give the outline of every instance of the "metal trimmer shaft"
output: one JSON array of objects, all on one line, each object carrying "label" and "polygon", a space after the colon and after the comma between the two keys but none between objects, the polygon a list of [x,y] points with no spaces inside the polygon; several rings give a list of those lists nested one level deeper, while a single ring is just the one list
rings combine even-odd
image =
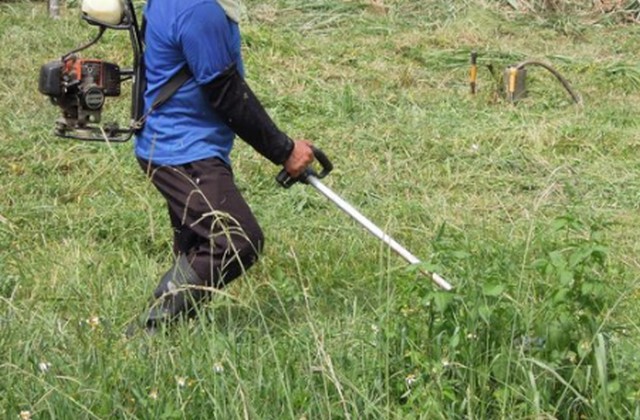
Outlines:
[{"label": "metal trimmer shaft", "polygon": [[[372,222],[352,206],[326,186],[314,175],[308,175],[304,181],[307,182],[339,207],[350,216],[366,228],[370,232],[386,244],[411,264],[419,264],[421,261]],[[452,285],[436,273],[428,272],[422,269],[420,271],[431,278],[435,283],[443,289],[448,291],[452,289]]]}]

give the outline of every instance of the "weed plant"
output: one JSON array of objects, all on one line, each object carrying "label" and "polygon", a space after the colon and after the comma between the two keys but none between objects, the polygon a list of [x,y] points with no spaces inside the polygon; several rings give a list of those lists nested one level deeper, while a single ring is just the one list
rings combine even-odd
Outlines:
[{"label": "weed plant", "polygon": [[[90,39],[95,30],[79,20],[77,2],[66,3],[60,20],[48,19],[45,2],[0,2],[0,278],[0,417],[44,419],[383,418],[431,419],[474,418],[640,419],[640,365],[638,256],[640,182],[637,175],[639,83],[637,27],[629,20],[572,1],[553,11],[550,2],[429,1],[247,0],[244,19],[244,52],[249,82],[277,122],[290,136],[310,138],[330,156],[336,168],[325,182],[424,261],[422,268],[439,272],[456,287],[451,293],[439,290],[308,186],[280,189],[272,178],[279,171],[239,140],[233,156],[235,177],[265,230],[267,245],[262,261],[212,300],[196,322],[186,322],[159,336],[125,338],[124,329],[143,310],[159,276],[171,263],[171,235],[163,201],[135,164],[130,145],[89,144],[58,139],[51,134],[58,111],[37,92],[39,66]],[[577,106],[553,77],[541,68],[530,68],[527,78],[528,96],[514,106],[500,94],[502,68],[531,57],[549,62],[569,80],[585,104]],[[103,40],[85,54],[127,65],[131,59],[126,34],[108,30]],[[105,118],[127,121],[128,96],[107,103]],[[469,53],[479,51],[478,94],[468,93]],[[633,17],[633,3],[616,10]]]}]

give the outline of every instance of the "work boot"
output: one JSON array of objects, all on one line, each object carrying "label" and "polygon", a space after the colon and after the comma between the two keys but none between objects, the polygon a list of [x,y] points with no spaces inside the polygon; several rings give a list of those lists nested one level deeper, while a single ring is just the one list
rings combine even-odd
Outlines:
[{"label": "work boot", "polygon": [[[183,316],[188,317],[194,316],[199,303],[206,299],[209,292],[203,289],[208,285],[197,274],[193,269],[184,255],[180,255],[173,266],[164,274],[154,292],[154,299],[148,312],[142,320],[144,329],[147,334],[153,334],[164,325],[168,325]],[[127,332],[128,336],[132,335],[134,329],[130,327]]]}]

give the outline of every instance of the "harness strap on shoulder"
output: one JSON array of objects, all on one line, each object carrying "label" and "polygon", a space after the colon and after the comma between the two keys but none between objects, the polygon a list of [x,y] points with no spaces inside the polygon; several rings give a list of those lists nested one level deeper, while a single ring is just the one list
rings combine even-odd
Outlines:
[{"label": "harness strap on shoulder", "polygon": [[148,116],[154,111],[163,105],[166,101],[170,99],[173,95],[186,81],[190,79],[193,75],[186,63],[182,68],[169,79],[160,89],[160,90],[147,112],[134,122],[133,127],[136,131],[141,130]]},{"label": "harness strap on shoulder", "polygon": [[[136,132],[141,130],[148,116],[154,111],[161,106],[188,80],[193,76],[193,75],[186,63],[178,72],[171,76],[171,78],[163,85],[146,113],[132,123],[132,127]],[[145,44],[147,21],[145,16],[143,15],[140,35],[143,45]],[[146,86],[144,67],[140,75],[142,80],[138,81],[143,88],[140,96],[140,100],[143,101],[144,90]],[[141,57],[139,66],[144,66],[144,59]],[[139,108],[143,110],[143,105]],[[147,0],[149,4],[151,0]]]},{"label": "harness strap on shoulder", "polygon": [[149,113],[160,107],[162,105],[189,79],[193,76],[193,75],[186,63],[182,68],[169,79],[162,87],[153,102],[148,112]]}]

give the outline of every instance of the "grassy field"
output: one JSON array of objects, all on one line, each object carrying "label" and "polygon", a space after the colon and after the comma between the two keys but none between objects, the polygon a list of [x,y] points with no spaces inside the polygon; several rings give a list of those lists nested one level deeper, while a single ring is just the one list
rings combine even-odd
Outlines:
[{"label": "grassy field", "polygon": [[[263,226],[267,241],[264,257],[247,275],[220,293],[206,309],[207,319],[182,325],[164,336],[125,338],[125,326],[143,310],[159,276],[171,263],[171,235],[163,201],[137,167],[130,145],[83,144],[53,137],[52,126],[59,113],[37,90],[39,66],[88,40],[95,31],[79,19],[77,3],[66,3],[60,20],[49,20],[44,2],[0,2],[0,355],[0,418],[66,419],[357,418],[492,419],[501,418],[640,419],[640,262],[639,95],[640,75],[636,2],[597,2],[599,7],[580,7],[580,2],[399,0],[247,0],[243,28],[247,78],[280,126],[292,136],[310,138],[330,156],[336,168],[325,182],[455,286],[453,292],[441,292],[310,187],[279,188],[273,178],[279,170],[239,141],[233,155],[236,179]],[[506,66],[530,59],[548,62],[567,78],[584,103],[577,106],[555,77],[541,67],[527,67],[528,96],[515,106],[504,99],[498,77]],[[108,30],[104,40],[85,54],[125,64],[131,60],[126,34]],[[477,95],[469,94],[469,54],[478,50],[479,82]],[[125,122],[129,105],[126,97],[108,102],[106,113]]]}]

